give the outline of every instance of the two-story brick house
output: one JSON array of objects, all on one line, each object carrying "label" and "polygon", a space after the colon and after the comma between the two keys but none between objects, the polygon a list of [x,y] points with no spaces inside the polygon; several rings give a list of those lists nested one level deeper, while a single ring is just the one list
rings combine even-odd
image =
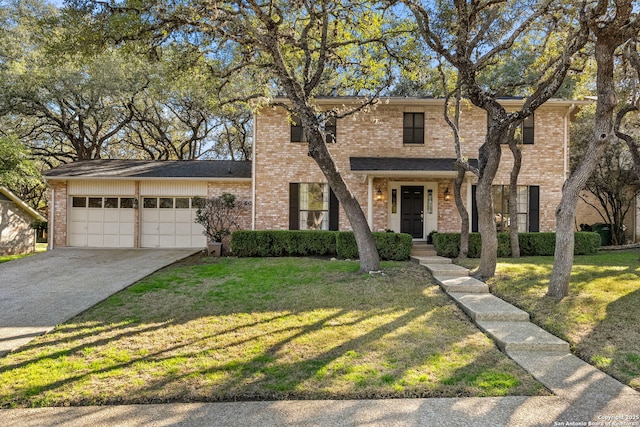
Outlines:
[{"label": "two-story brick house", "polygon": [[[443,100],[433,99],[391,98],[382,100],[373,109],[331,122],[326,131],[333,134],[329,148],[338,169],[361,205],[374,231],[389,229],[412,234],[417,239],[426,238],[431,231],[455,232],[460,230],[460,219],[453,200],[453,188],[455,151],[452,131],[443,119]],[[347,230],[349,226],[346,216],[338,208],[321,172],[308,155],[301,129],[282,108],[265,108],[256,117],[256,135],[254,153],[254,182],[255,229],[294,229],[317,228]],[[553,231],[555,227],[554,211],[560,201],[562,184],[568,169],[569,125],[571,114],[577,103],[573,101],[550,100],[522,125],[522,168],[519,177],[518,225],[521,231]],[[460,117],[463,154],[473,163],[485,136],[487,120],[485,111],[465,104]],[[510,221],[507,207],[509,176],[513,159],[509,149],[505,145],[500,167],[494,183],[494,203],[499,230],[506,230]],[[474,176],[468,173],[463,188],[463,198],[468,206],[474,206]],[[354,100],[329,98],[317,100],[320,110],[347,106]],[[514,99],[501,101],[508,108],[517,108],[523,101]],[[472,229],[478,227],[475,212],[472,216]]]},{"label": "two-story brick house", "polygon": [[[188,226],[194,211],[193,198],[212,196],[225,191],[235,193],[243,200],[251,201],[253,207],[244,219],[245,229],[351,229],[348,221],[316,163],[309,157],[302,129],[282,107],[265,107],[255,115],[253,161],[235,165],[230,161],[175,162],[105,160],[65,165],[46,174],[50,189],[50,246],[197,247],[204,245],[199,226]],[[372,108],[326,124],[329,150],[346,183],[359,201],[373,231],[389,229],[412,234],[417,239],[425,239],[431,231],[455,232],[460,230],[460,220],[453,199],[454,160],[455,156],[452,132],[443,119],[443,100],[415,98],[386,98]],[[522,231],[552,231],[556,228],[554,211],[560,201],[562,184],[568,171],[569,125],[573,109],[582,102],[550,99],[522,127],[522,167],[519,180],[518,225]],[[463,154],[473,163],[485,136],[487,121],[486,112],[465,103],[460,118]],[[510,222],[507,205],[509,177],[512,161],[510,150],[505,145],[500,167],[494,183],[494,202],[498,227],[504,231]],[[357,102],[351,98],[327,98],[317,100],[319,109],[348,108]],[[463,197],[468,207],[474,206],[474,176],[468,173],[463,188]],[[508,108],[517,108],[523,101],[513,99],[501,101]],[[478,225],[475,213],[472,217],[472,229]]]}]

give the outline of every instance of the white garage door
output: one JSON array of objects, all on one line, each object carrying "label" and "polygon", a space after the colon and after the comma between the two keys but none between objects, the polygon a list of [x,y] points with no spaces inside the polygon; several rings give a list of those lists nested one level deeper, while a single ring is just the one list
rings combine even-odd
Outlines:
[{"label": "white garage door", "polygon": [[142,197],[141,224],[142,229],[141,242],[141,247],[156,247],[167,248],[171,247],[182,248],[206,247],[206,238],[203,233],[203,227],[195,222],[195,213],[197,209],[198,198],[184,197]]},{"label": "white garage door", "polygon": [[71,206],[69,218],[69,245],[75,247],[134,247],[134,211],[133,207],[134,197],[122,197],[72,196],[71,201]]}]

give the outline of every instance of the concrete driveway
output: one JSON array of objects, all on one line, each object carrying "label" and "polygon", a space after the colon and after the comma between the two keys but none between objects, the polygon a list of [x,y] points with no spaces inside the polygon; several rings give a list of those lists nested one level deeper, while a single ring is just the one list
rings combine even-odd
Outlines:
[{"label": "concrete driveway", "polygon": [[148,275],[164,267],[198,252],[192,249],[108,249],[60,248],[55,250],[0,264],[0,356],[29,342],[35,337],[44,333]]}]

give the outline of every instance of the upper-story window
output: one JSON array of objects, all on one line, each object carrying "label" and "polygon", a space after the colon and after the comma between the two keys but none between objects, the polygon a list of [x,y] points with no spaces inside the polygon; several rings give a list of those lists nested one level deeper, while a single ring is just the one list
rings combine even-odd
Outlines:
[{"label": "upper-story window", "polygon": [[534,115],[532,114],[526,118],[525,118],[521,126],[522,136],[522,140],[523,144],[534,144]]},{"label": "upper-story window", "polygon": [[416,113],[411,112],[407,113],[404,113],[403,122],[403,144],[424,144],[424,113]]},{"label": "upper-story window", "polygon": [[[531,115],[524,119],[520,126],[520,130],[522,138],[522,144],[534,144],[534,134],[535,136],[534,127],[534,114]],[[490,118],[487,114],[487,130],[491,124]],[[507,144],[507,141],[503,141],[502,144]]]},{"label": "upper-story window", "polygon": [[[300,119],[296,116],[292,115],[291,118],[291,142],[308,142]],[[326,143],[335,143],[336,141],[337,129],[336,118],[332,116],[325,118],[323,123],[324,127],[324,131],[326,135]]]}]

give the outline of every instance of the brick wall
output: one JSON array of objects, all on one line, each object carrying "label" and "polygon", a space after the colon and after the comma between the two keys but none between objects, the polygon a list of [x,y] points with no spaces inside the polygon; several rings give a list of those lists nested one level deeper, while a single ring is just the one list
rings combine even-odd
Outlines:
[{"label": "brick wall", "polygon": [[[328,146],[338,169],[367,215],[368,187],[366,176],[350,172],[349,157],[406,157],[455,158],[452,133],[442,117],[442,105],[424,101],[424,105],[381,104],[370,110],[337,121],[337,143]],[[289,182],[327,182],[315,163],[307,154],[307,143],[290,143],[290,126],[283,108],[264,108],[256,118],[255,165],[255,181],[256,229],[288,229]],[[522,146],[523,162],[519,185],[540,185],[540,231],[550,231],[555,229],[555,209],[560,200],[564,169],[563,153],[564,147],[564,117],[568,107],[554,105],[541,107],[535,115],[535,144]],[[478,149],[485,139],[486,115],[482,110],[466,105],[461,113],[461,133],[464,157],[477,158]],[[443,231],[458,231],[460,222],[453,200],[444,202],[444,192],[448,186],[453,198],[452,179],[444,176],[438,178],[415,178],[415,181],[438,182],[438,230]],[[425,112],[425,145],[402,145],[402,128],[403,112]],[[513,159],[506,145],[503,149],[501,165],[495,180],[495,185],[507,185]],[[373,230],[384,229],[388,224],[388,203],[374,202]],[[379,177],[374,180],[374,192],[380,186],[388,201],[387,178]],[[350,229],[348,221],[341,210],[340,229]],[[392,179],[411,181],[411,173]],[[464,186],[464,201],[468,189]]]},{"label": "brick wall", "polygon": [[53,216],[53,225],[51,221],[49,221],[49,235],[52,240],[53,238],[53,247],[67,247],[67,218],[68,200],[67,185],[66,181],[55,181],[49,183],[50,188],[49,201],[54,201],[53,210],[50,214],[50,218]]}]

